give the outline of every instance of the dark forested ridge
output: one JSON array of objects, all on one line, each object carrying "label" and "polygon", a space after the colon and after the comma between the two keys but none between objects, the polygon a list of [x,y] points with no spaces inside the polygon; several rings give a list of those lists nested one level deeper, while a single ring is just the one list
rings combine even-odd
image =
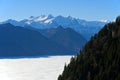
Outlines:
[{"label": "dark forested ridge", "polygon": [[81,53],[74,57],[72,57],[70,63],[67,65],[65,65],[63,73],[58,77],[58,80],[120,80],[120,16],[118,17],[117,18],[115,22],[112,22],[105,25],[103,29],[99,31],[99,33],[95,35],[91,39],[85,46],[82,51],[79,52]]}]

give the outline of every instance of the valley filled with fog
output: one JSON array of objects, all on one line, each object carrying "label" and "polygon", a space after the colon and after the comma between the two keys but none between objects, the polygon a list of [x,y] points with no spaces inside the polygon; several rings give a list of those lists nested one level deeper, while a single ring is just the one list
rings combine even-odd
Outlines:
[{"label": "valley filled with fog", "polygon": [[68,64],[70,60],[71,56],[52,56],[50,57],[33,58],[29,58],[13,59],[0,59],[0,79],[3,80],[57,80],[57,78],[59,75],[60,74],[61,74],[64,68],[65,63]]}]

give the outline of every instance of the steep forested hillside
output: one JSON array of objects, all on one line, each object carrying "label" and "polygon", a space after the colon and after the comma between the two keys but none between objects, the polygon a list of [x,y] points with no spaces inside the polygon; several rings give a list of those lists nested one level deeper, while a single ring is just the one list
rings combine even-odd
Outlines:
[{"label": "steep forested hillside", "polygon": [[81,51],[79,52],[81,53],[74,57],[72,57],[70,63],[67,65],[65,65],[63,73],[59,76],[58,80],[120,80],[120,16],[118,17],[117,17],[116,21],[105,25],[103,29],[97,34],[93,37],[91,39],[85,46],[82,51]]}]

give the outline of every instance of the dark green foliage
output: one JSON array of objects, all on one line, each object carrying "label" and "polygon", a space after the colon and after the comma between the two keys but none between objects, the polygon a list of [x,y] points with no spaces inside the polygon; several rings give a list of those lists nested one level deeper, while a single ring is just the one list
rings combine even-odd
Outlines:
[{"label": "dark green foliage", "polygon": [[119,15],[116,19],[116,22],[119,26],[120,24],[120,17]]},{"label": "dark green foliage", "polygon": [[103,29],[97,34],[93,37],[91,39],[85,46],[82,51],[79,52],[81,53],[74,57],[72,57],[70,62],[67,66],[66,65],[64,70],[62,74],[62,75],[59,76],[58,80],[120,80],[120,18],[119,16],[116,20],[116,22],[113,22],[105,25]]}]

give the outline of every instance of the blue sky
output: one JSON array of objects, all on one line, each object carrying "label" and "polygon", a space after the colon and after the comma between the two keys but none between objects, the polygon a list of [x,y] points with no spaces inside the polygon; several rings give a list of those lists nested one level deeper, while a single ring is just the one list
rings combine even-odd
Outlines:
[{"label": "blue sky", "polygon": [[35,16],[52,14],[52,15],[57,16],[57,15],[70,16],[68,15],[78,18],[88,20],[102,20],[104,19],[111,20],[115,19],[119,14],[120,16],[120,0],[0,0],[0,21],[3,21],[11,18],[12,19],[20,20],[21,19],[27,18],[31,16]]}]

